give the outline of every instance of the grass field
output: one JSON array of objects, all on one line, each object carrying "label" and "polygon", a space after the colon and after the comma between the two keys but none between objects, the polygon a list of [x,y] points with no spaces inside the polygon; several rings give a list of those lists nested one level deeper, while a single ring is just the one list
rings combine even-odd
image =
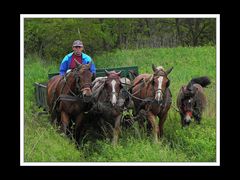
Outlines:
[{"label": "grass field", "polygon": [[129,66],[136,65],[139,67],[139,73],[152,73],[151,65],[154,64],[157,66],[161,65],[166,69],[174,67],[173,71],[169,75],[171,82],[170,88],[173,96],[173,103],[176,107],[176,97],[180,87],[188,82],[191,78],[206,75],[210,77],[212,83],[208,88],[204,89],[208,100],[207,107],[203,115],[202,123],[199,126],[192,122],[188,128],[181,128],[179,114],[171,107],[164,128],[164,136],[158,144],[151,142],[153,140],[135,126],[131,129],[122,132],[120,140],[117,146],[113,147],[108,139],[95,142],[86,142],[80,150],[76,149],[74,144],[70,139],[63,136],[58,133],[55,128],[50,125],[48,115],[37,116],[41,110],[35,104],[33,82],[46,82],[48,73],[58,72],[60,62],[55,64],[49,64],[37,57],[31,56],[27,57],[24,62],[24,162],[215,162],[216,160],[216,51],[215,47],[207,46],[209,47],[183,48],[184,47],[174,48],[140,49],[136,50],[117,50],[114,52],[105,54],[94,58],[96,68]]}]

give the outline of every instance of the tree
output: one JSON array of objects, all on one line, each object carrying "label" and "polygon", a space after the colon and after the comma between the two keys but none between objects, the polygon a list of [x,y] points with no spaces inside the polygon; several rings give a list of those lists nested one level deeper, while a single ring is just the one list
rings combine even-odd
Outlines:
[{"label": "tree", "polygon": [[77,39],[82,40],[85,48],[85,51],[92,56],[108,51],[119,48],[125,48],[129,49],[148,47],[156,48],[157,47],[193,46],[199,46],[207,44],[211,44],[214,45],[216,41],[216,20],[213,18],[35,18],[26,18],[24,25],[24,51],[25,55],[34,53],[47,60],[54,60],[61,61],[64,55],[72,51],[71,46],[73,41]]}]

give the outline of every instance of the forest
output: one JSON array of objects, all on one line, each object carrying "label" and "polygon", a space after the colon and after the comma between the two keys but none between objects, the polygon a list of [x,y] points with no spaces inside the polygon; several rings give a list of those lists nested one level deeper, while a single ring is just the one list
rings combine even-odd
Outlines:
[{"label": "forest", "polygon": [[77,39],[80,39],[83,43],[86,52],[93,57],[97,55],[117,49],[125,49],[154,48],[166,48],[192,46],[192,47],[208,45],[215,45],[216,41],[216,18],[25,18],[24,25],[24,55],[35,54],[37,55],[46,61],[58,61],[63,58],[66,53],[71,50],[72,42]]}]

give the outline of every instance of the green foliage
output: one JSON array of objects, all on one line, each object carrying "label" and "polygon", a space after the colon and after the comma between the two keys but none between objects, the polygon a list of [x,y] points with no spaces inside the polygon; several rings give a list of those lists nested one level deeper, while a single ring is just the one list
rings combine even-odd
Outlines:
[{"label": "green foliage", "polygon": [[103,140],[97,140],[96,142],[88,141],[78,150],[70,139],[62,136],[58,133],[56,128],[51,126],[47,116],[36,116],[41,110],[36,107],[34,97],[34,91],[33,82],[47,82],[47,73],[58,72],[59,64],[54,62],[50,63],[34,56],[29,56],[25,57],[24,73],[24,152],[25,162],[215,162],[216,160],[216,51],[215,47],[208,46],[192,48],[181,47],[173,48],[148,48],[133,50],[118,50],[95,57],[95,60],[97,68],[128,66],[137,65],[139,68],[139,73],[152,73],[151,64],[160,65],[167,69],[173,66],[174,68],[169,77],[171,81],[170,87],[173,97],[173,106],[176,106],[176,98],[181,85],[186,84],[191,78],[205,75],[209,76],[212,82],[210,86],[204,90],[208,100],[207,108],[204,112],[202,121],[200,125],[192,122],[188,128],[181,128],[180,121],[180,115],[171,107],[164,127],[164,136],[159,143],[154,143],[151,137],[148,136],[138,128],[138,124],[134,124],[133,128],[125,130],[123,129],[117,146],[112,146],[109,139]]},{"label": "green foliage", "polygon": [[39,58],[35,56],[30,56],[25,59],[24,72],[24,154],[24,161],[31,162],[62,162],[60,161],[68,162],[72,162],[81,159],[81,151],[76,151],[74,143],[65,137],[61,137],[54,127],[49,123],[49,117],[43,116],[38,116],[38,113],[42,110],[37,108],[35,104],[34,93],[34,82],[47,82],[47,73],[59,71],[56,64],[45,63]]},{"label": "green foliage", "polygon": [[215,45],[216,39],[215,24],[215,18],[204,18],[206,19],[196,18],[179,19],[171,18],[122,18],[59,18],[24,18],[24,51],[25,55],[34,53],[44,59],[51,61],[61,61],[66,54],[72,51],[72,42],[77,39],[82,40],[85,48],[85,51],[92,56],[95,56],[118,48],[123,49],[150,48],[165,47],[190,46]]},{"label": "green foliage", "polygon": [[74,143],[68,138],[60,136],[60,134],[56,132],[56,128],[49,124],[48,117],[41,116],[41,122],[38,116],[33,114],[29,115],[25,117],[25,121],[24,134],[25,134],[24,139],[25,154],[24,159],[25,162],[69,162],[80,161],[84,160],[83,156],[81,152],[76,150]]},{"label": "green foliage", "polygon": [[[126,132],[125,133],[118,144],[118,145],[114,146],[108,141],[98,141],[94,144],[90,142],[85,145],[83,150],[84,154],[87,154],[87,160],[90,162],[168,162],[185,161],[188,159],[184,153],[180,153],[166,145],[161,142],[159,143],[153,143],[151,139],[146,137],[139,139]],[[91,150],[89,153],[89,149]],[[125,135],[128,134],[128,136]]]},{"label": "green foliage", "polygon": [[215,131],[216,127],[216,123],[214,117],[208,118],[205,115],[202,121],[203,121],[199,126],[193,122],[188,128],[181,128],[180,121],[180,115],[177,115],[171,110],[168,116],[168,119],[165,125],[165,137],[164,141],[172,148],[184,153],[189,161],[194,162],[212,162],[216,161],[216,133]]}]

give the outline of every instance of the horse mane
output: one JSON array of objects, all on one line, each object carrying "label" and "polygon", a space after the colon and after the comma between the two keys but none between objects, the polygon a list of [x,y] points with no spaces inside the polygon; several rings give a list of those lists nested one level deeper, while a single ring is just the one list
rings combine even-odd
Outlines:
[{"label": "horse mane", "polygon": [[189,83],[188,82],[187,89],[191,89],[194,84],[199,84],[203,87],[207,87],[207,84],[208,86],[211,82],[210,79],[206,76],[201,76],[203,77],[194,78],[193,77]]},{"label": "horse mane", "polygon": [[160,71],[164,71],[166,70],[162,67],[164,66],[159,66],[156,68],[158,71],[162,70]]},{"label": "horse mane", "polygon": [[136,70],[129,70],[129,73],[134,77],[132,78],[136,78],[138,76],[136,72],[134,71]]},{"label": "horse mane", "polygon": [[163,66],[159,66],[157,67],[156,67],[154,72],[153,75],[156,76],[163,75],[163,74],[167,75],[165,69],[164,70]]},{"label": "horse mane", "polygon": [[151,75],[147,78],[145,79],[145,83],[148,83],[152,81],[154,76],[153,74]]},{"label": "horse mane", "polygon": [[117,78],[115,77],[119,77],[119,74],[114,70],[112,71],[107,72],[109,73],[109,76],[107,76],[107,78],[110,77]]}]

